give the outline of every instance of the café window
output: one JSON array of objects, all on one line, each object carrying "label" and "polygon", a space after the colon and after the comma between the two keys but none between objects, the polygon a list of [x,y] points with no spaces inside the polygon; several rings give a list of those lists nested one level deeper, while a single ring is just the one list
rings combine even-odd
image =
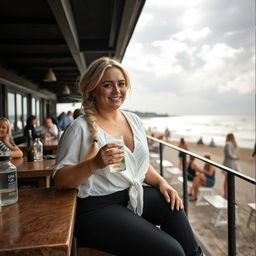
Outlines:
[{"label": "caf\u00e9 window", "polygon": [[41,125],[42,117],[41,112],[42,114],[41,107],[41,101],[42,100],[38,99],[36,101],[36,115],[38,118],[38,125],[40,126]]},{"label": "caf\u00e9 window", "polygon": [[36,99],[33,97],[32,96],[31,103],[31,113],[32,115],[36,116]]},{"label": "caf\u00e9 window", "polygon": [[8,92],[8,118],[11,124],[11,130],[15,130],[15,118],[16,120],[15,115],[15,94],[13,93]]},{"label": "caf\u00e9 window", "polygon": [[26,121],[29,115],[33,115],[36,116],[37,120],[38,120],[37,125],[38,126],[42,125],[43,121],[43,101],[41,98],[33,96],[32,95],[30,99],[30,95],[21,92],[19,91],[9,90],[8,89],[7,94],[8,120],[9,118],[11,124],[11,128],[13,132],[22,132],[26,124]]},{"label": "caf\u00e9 window", "polygon": [[16,124],[17,128],[17,131],[19,131],[23,130],[23,124],[22,109],[22,95],[20,94],[16,94],[16,102],[17,116],[17,120]]},{"label": "caf\u00e9 window", "polygon": [[25,128],[27,117],[28,119],[28,115],[27,102],[27,98],[25,95],[23,98],[23,123]]},{"label": "caf\u00e9 window", "polygon": [[36,117],[38,121],[36,125],[39,126],[41,125],[42,121],[42,117],[41,104],[41,100],[37,98],[33,97],[32,96],[31,103],[31,111],[32,115],[36,116]]}]

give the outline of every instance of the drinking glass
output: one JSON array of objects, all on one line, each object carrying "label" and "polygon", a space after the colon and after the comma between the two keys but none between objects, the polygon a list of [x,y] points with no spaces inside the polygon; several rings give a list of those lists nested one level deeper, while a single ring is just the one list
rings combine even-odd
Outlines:
[{"label": "drinking glass", "polygon": [[[126,170],[125,157],[119,162],[114,164],[108,165],[109,171],[113,173],[122,171]],[[120,138],[115,138],[110,136],[106,134],[105,139],[106,137],[106,142],[107,144],[114,143],[119,145],[119,147],[117,148],[124,150],[124,145],[123,136],[119,137]]]}]

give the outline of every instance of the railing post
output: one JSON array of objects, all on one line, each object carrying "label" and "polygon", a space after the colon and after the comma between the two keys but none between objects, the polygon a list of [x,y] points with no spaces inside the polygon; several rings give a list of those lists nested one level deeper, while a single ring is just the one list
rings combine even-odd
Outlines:
[{"label": "railing post", "polygon": [[235,217],[236,219],[235,210],[236,212],[235,205],[235,181],[234,176],[232,173],[228,172],[227,174],[228,182],[228,225],[228,255],[231,256],[235,256],[236,254],[236,222]]},{"label": "railing post", "polygon": [[186,168],[187,170],[186,163],[186,154],[184,153],[182,157],[182,163],[183,179],[183,199],[184,209],[186,213],[187,217],[188,215],[188,203],[187,186],[187,177]]},{"label": "railing post", "polygon": [[161,143],[159,143],[160,155],[160,175],[163,176],[163,167],[162,163],[163,159],[163,144]]}]

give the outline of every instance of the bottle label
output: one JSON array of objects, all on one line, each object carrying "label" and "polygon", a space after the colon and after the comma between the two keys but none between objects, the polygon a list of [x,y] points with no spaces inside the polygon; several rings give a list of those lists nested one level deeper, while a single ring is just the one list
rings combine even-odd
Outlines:
[{"label": "bottle label", "polygon": [[1,205],[3,205],[3,206],[12,204],[16,202],[18,198],[17,182],[16,171],[12,172],[1,172],[0,175],[0,191]]},{"label": "bottle label", "polygon": [[6,173],[0,173],[0,187],[1,191],[2,189],[6,189],[12,187],[12,186],[16,186],[16,172],[10,172]]}]

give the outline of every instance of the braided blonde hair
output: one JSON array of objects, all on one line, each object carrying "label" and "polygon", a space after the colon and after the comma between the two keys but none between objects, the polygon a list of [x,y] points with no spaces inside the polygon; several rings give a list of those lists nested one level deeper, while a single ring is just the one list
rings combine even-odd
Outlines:
[{"label": "braided blonde hair", "polygon": [[118,61],[115,60],[108,57],[101,57],[92,62],[86,71],[82,75],[79,84],[80,90],[82,94],[82,108],[86,119],[88,123],[91,134],[90,138],[92,145],[88,155],[87,155],[86,159],[90,159],[96,155],[98,150],[97,139],[98,141],[98,129],[96,119],[96,113],[97,111],[95,107],[95,101],[92,92],[98,85],[102,78],[106,69],[113,67],[117,68],[121,71],[125,78],[126,85],[129,90],[130,86],[130,81],[129,77],[127,73],[123,68]]}]

